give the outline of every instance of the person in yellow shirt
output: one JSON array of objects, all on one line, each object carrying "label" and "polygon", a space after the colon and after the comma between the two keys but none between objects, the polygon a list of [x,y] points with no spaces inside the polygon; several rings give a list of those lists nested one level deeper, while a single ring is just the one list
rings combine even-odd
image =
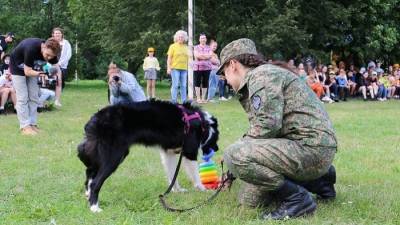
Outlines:
[{"label": "person in yellow shirt", "polygon": [[155,50],[153,47],[149,47],[147,51],[148,51],[148,55],[147,56],[144,60],[143,67],[144,73],[144,77],[147,81],[147,95],[148,99],[155,98],[155,84],[157,77],[157,71],[160,71],[160,68],[159,63],[157,59],[154,55],[155,54]]},{"label": "person in yellow shirt", "polygon": [[189,50],[186,44],[188,38],[187,31],[180,30],[175,33],[174,38],[174,43],[169,46],[167,64],[167,73],[171,75],[172,80],[171,95],[171,100],[173,103],[177,103],[177,99],[178,91],[180,92],[182,103],[187,101],[187,73],[189,54]]}]

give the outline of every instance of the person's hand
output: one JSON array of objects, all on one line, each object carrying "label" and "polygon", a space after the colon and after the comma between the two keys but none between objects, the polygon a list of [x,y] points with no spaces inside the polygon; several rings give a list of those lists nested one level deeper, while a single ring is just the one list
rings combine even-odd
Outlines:
[{"label": "person's hand", "polygon": [[170,75],[172,71],[172,69],[171,68],[167,68],[167,74],[169,74]]}]

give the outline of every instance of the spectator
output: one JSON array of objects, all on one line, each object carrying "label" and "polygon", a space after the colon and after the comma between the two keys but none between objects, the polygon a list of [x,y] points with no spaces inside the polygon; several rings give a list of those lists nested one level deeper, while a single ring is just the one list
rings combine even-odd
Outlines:
[{"label": "spectator", "polygon": [[219,77],[216,73],[219,66],[220,66],[220,62],[218,56],[215,52],[218,46],[217,42],[214,40],[213,39],[210,43],[210,47],[212,51],[212,55],[210,59],[211,65],[211,69],[212,69],[210,73],[208,94],[207,100],[211,102],[214,101],[213,99],[215,95],[216,90],[219,82]]},{"label": "spectator", "polygon": [[377,96],[378,89],[378,85],[377,72],[374,70],[370,70],[370,76],[368,78],[369,82],[369,86],[367,87],[370,93],[371,97],[371,99],[375,99]]},{"label": "spectator", "polygon": [[305,82],[306,82],[307,78],[307,73],[304,68],[304,64],[302,63],[300,63],[297,68],[297,73],[300,79],[301,80]]},{"label": "spectator", "polygon": [[171,95],[171,100],[173,103],[177,103],[177,96],[180,88],[180,92],[182,103],[187,101],[187,70],[189,55],[189,51],[186,43],[188,39],[187,32],[182,30],[180,30],[175,33],[174,38],[174,43],[169,46],[167,64],[167,73],[171,75],[172,80]]},{"label": "spectator", "polygon": [[[70,59],[72,55],[72,50],[71,45],[68,40],[67,41],[64,37],[64,30],[59,27],[57,27],[53,29],[52,33],[52,37],[56,39],[59,42],[62,49],[58,64],[60,68],[61,72],[61,81],[60,86],[61,84],[62,90],[65,86],[65,82],[68,74],[68,64]],[[56,97],[56,104],[57,102],[57,96]],[[57,94],[57,90],[56,93]]]},{"label": "spectator", "polygon": [[4,75],[7,73],[5,72],[9,70],[10,56],[8,54],[4,54],[3,58],[2,59],[2,64],[0,66],[0,76]]},{"label": "spectator", "polygon": [[348,84],[350,95],[351,96],[355,96],[356,92],[357,85],[356,80],[355,74],[354,76],[352,69],[351,71],[350,69],[347,73],[347,78]]},{"label": "spectator", "polygon": [[327,70],[328,70],[327,66],[320,64],[318,68],[320,68],[318,74],[318,78],[320,82],[323,87],[324,93],[326,94],[322,98],[321,100],[325,102],[331,103],[335,102],[331,99],[330,94],[330,90],[329,85],[331,83],[326,81],[329,80],[329,76],[327,74]]},{"label": "spectator", "polygon": [[8,44],[12,42],[15,37],[14,33],[13,32],[9,32],[5,35],[0,35],[0,59],[4,59],[3,58],[8,47]]},{"label": "spectator", "polygon": [[55,92],[47,88],[40,88],[39,91],[39,99],[38,108],[38,112],[40,112],[46,108],[48,107],[48,103],[47,105],[46,102],[53,101],[55,98]]},{"label": "spectator", "polygon": [[134,75],[126,71],[120,70],[115,63],[111,62],[108,69],[108,80],[110,92],[110,101],[111,105],[120,104],[127,104],[132,102],[145,101],[146,98],[141,86],[139,85],[134,76]]},{"label": "spectator", "polygon": [[39,131],[37,124],[37,112],[39,87],[38,84],[38,76],[43,74],[42,66],[44,65],[46,60],[52,64],[56,64],[58,61],[57,55],[62,51],[58,41],[53,38],[50,38],[46,40],[35,38],[29,38],[20,42],[16,48],[12,52],[10,58],[10,66],[14,88],[15,88],[17,101],[16,107],[22,135],[36,135]]},{"label": "spectator", "polygon": [[377,62],[375,70],[378,74],[378,75],[381,74],[381,76],[384,72],[384,71],[381,67],[382,63],[381,62]]},{"label": "spectator", "polygon": [[324,90],[323,86],[320,82],[317,76],[317,74],[315,70],[311,68],[309,68],[308,71],[308,75],[306,79],[308,85],[314,92],[317,95],[318,99],[322,99],[321,98],[324,94]]},{"label": "spectator", "polygon": [[11,99],[12,102],[15,110],[16,104],[16,94],[15,90],[13,86],[11,72],[10,74],[7,70],[5,74],[6,75],[1,76],[0,79],[0,114],[3,114],[5,110],[5,105],[8,100]]},{"label": "spectator", "polygon": [[[369,92],[371,87],[370,84],[368,77],[368,73],[364,71],[360,80],[359,87],[358,91],[362,93],[364,101],[368,100],[367,99],[367,89]],[[361,73],[362,71],[363,67],[360,71]]]},{"label": "spectator", "polygon": [[339,74],[336,78],[339,90],[339,99],[344,100],[342,101],[347,101],[347,97],[349,92],[348,82],[346,74],[345,69],[341,68],[339,70]]},{"label": "spectator", "polygon": [[394,98],[396,89],[397,82],[393,73],[391,73],[390,75],[389,73],[388,80],[389,84],[388,85],[388,93],[387,98]]},{"label": "spectator", "polygon": [[336,79],[336,75],[334,71],[332,69],[329,73],[329,77],[326,82],[325,84],[329,86],[329,91],[331,94],[330,96],[333,101],[338,102],[339,100],[339,91]]},{"label": "spectator", "polygon": [[157,71],[161,71],[160,70],[159,62],[155,56],[155,50],[153,47],[149,47],[147,51],[148,53],[147,57],[144,59],[143,68],[145,75],[144,77],[147,81],[147,87],[146,89],[148,98],[151,99],[151,98],[155,98],[155,85],[157,78]]},{"label": "spectator", "polygon": [[193,66],[194,74],[194,83],[197,103],[207,103],[207,98],[206,98],[209,80],[210,73],[212,68],[211,59],[213,53],[210,47],[206,44],[207,40],[206,34],[202,33],[199,37],[199,44],[194,47],[194,62]]},{"label": "spectator", "polygon": [[377,100],[382,101],[386,101],[387,99],[387,88],[389,84],[388,78],[387,80],[386,77],[382,76],[382,75],[383,72],[381,70],[378,74],[378,79],[377,86],[378,84]]}]

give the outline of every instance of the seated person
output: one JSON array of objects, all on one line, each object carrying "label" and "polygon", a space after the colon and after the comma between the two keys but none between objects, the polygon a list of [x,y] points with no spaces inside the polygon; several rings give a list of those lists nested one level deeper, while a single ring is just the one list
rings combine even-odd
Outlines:
[{"label": "seated person", "polygon": [[344,101],[346,101],[349,93],[349,84],[347,78],[346,73],[344,69],[339,69],[339,74],[336,78],[338,86],[339,92],[339,98]]},{"label": "seated person", "polygon": [[16,92],[13,86],[12,81],[12,75],[6,69],[5,74],[5,75],[0,77],[0,114],[4,113],[4,107],[8,99],[11,99],[12,102],[15,110],[16,102]]},{"label": "seated person", "polygon": [[317,74],[315,70],[311,68],[309,68],[307,78],[306,76],[306,81],[308,85],[314,92],[317,95],[318,99],[322,99],[320,98],[325,94],[323,86],[320,82],[317,76]]},{"label": "seated person", "polygon": [[2,59],[2,64],[0,64],[0,76],[5,75],[5,72],[8,70],[10,61],[10,56],[7,54],[5,54]]},{"label": "seated person", "polygon": [[[46,79],[42,80],[48,82],[46,83],[42,83],[42,87],[47,87],[51,89],[55,90],[55,104],[58,108],[62,106],[60,99],[61,101],[62,85],[62,74],[59,65],[53,65],[49,63],[48,63],[43,67],[43,71],[47,72],[48,73],[48,77],[42,76],[41,77]],[[48,84],[51,79],[55,83],[52,83]]]},{"label": "seated person", "polygon": [[120,70],[115,63],[111,62],[108,69],[108,81],[110,93],[110,97],[109,100],[112,105],[119,104],[124,104],[133,102],[144,101],[146,100],[146,98],[143,90],[135,78],[134,75],[126,71]]},{"label": "seated person", "polygon": [[45,102],[47,102],[51,101],[55,99],[55,92],[49,89],[40,87],[42,88],[39,89],[39,97],[38,110],[39,112],[46,108],[48,108],[49,105]]}]

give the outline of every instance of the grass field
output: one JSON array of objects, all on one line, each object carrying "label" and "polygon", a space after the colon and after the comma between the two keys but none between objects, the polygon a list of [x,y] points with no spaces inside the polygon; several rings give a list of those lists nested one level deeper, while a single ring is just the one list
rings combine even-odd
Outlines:
[{"label": "grass field", "polygon": [[[19,135],[17,118],[15,114],[0,117],[0,224],[169,224],[216,224],[323,224],[400,224],[400,100],[394,100],[383,102],[365,102],[355,100],[337,104],[326,105],[327,109],[336,129],[339,142],[339,148],[334,163],[337,168],[338,180],[336,187],[338,194],[337,199],[330,203],[319,203],[317,212],[311,217],[282,222],[267,222],[256,219],[261,210],[239,207],[237,203],[237,195],[239,183],[235,183],[231,191],[222,193],[211,203],[197,210],[182,214],[166,212],[159,203],[158,196],[167,188],[166,179],[160,162],[158,150],[132,145],[130,154],[116,172],[104,184],[100,197],[100,205],[104,211],[99,214],[91,213],[83,193],[84,167],[76,155],[76,147],[83,136],[83,127],[92,114],[107,104],[105,81],[81,81],[69,83],[63,95],[63,108],[39,114],[39,125],[43,131],[37,137],[27,137]],[[223,149],[240,137],[247,130],[247,118],[238,102],[232,98],[232,101],[205,105],[206,109],[218,118],[220,125],[220,150],[215,158],[221,157]],[[180,206],[191,206],[208,197],[212,192],[201,193],[195,192],[183,174],[180,179],[183,186],[189,188],[190,192],[170,195],[169,200]],[[167,83],[157,86],[158,96],[166,100],[170,94]]]}]

